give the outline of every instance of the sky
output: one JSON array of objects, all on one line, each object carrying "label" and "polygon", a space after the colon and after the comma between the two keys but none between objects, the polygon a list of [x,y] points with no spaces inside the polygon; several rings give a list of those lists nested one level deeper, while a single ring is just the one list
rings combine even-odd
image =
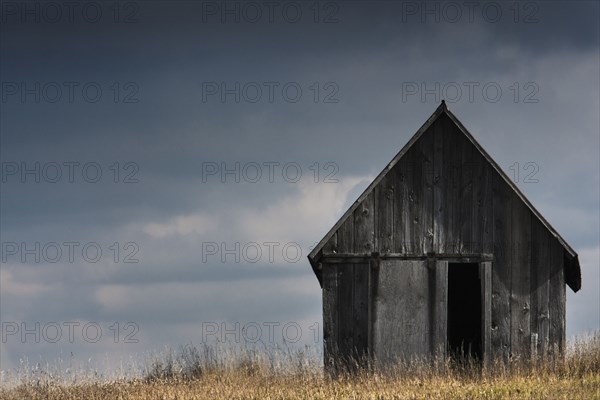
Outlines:
[{"label": "sky", "polygon": [[600,200],[599,3],[594,1],[471,2],[411,1],[146,1],[0,2],[0,240],[2,245],[0,277],[0,370],[5,371],[42,362],[65,367],[75,362],[93,369],[111,368],[171,347],[216,342],[321,346],[321,291],[305,256],[433,112],[442,99],[534,205],[578,253],[584,282],[577,295],[567,288],[567,338],[600,330]]}]

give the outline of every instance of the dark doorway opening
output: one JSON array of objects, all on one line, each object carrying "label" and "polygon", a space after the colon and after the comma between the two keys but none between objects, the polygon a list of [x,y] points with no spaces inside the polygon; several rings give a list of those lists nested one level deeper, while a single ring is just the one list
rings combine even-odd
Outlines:
[{"label": "dark doorway opening", "polygon": [[482,360],[482,340],[481,335],[482,325],[481,286],[478,263],[449,263],[448,272],[448,309],[447,318],[448,324],[447,328],[448,350],[450,355],[454,358],[468,358]]}]

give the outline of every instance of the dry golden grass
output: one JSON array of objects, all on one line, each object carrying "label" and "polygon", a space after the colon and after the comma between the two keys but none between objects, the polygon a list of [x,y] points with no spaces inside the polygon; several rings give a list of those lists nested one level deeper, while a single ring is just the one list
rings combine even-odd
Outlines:
[{"label": "dry golden grass", "polygon": [[446,361],[438,363],[402,365],[384,374],[377,374],[365,371],[351,375],[343,375],[334,379],[324,375],[319,364],[305,358],[306,353],[287,354],[287,363],[274,366],[272,357],[262,358],[255,352],[249,352],[234,362],[205,358],[194,348],[188,348],[177,357],[155,362],[143,378],[124,381],[60,384],[51,379],[30,380],[10,389],[0,389],[0,398],[8,400],[19,399],[93,399],[97,400],[120,399],[124,400],[171,399],[410,399],[600,399],[600,332],[593,337],[571,344],[566,357],[549,359],[535,363],[527,363],[512,360],[509,365],[498,363],[483,371],[479,369]]}]

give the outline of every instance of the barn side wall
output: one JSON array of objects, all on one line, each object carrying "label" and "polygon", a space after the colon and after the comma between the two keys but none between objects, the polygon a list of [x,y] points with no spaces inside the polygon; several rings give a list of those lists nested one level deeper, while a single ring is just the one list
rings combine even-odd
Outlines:
[{"label": "barn side wall", "polygon": [[520,355],[525,357],[545,355],[556,349],[563,351],[565,344],[565,304],[566,300],[564,274],[564,249],[559,243],[515,194],[500,179],[498,174],[494,179],[493,222],[494,252],[492,288],[492,347],[495,356],[506,360],[512,355]]},{"label": "barn side wall", "polygon": [[[563,248],[520,199],[517,195],[446,115],[441,115],[408,151],[343,224],[323,248],[323,255],[363,255],[372,253],[412,255],[421,257],[427,254],[448,255],[492,255],[491,346],[494,355],[506,359],[512,354],[525,356],[546,354],[554,345],[563,350],[565,342],[565,293]],[[331,298],[332,271],[324,267],[323,279],[324,313],[326,320],[335,310]],[[347,293],[347,279],[335,274],[338,301],[343,297],[346,304],[359,301]],[[339,324],[333,341],[343,348],[348,348],[343,318],[338,315]],[[354,273],[358,273],[358,266],[352,266]],[[343,268],[338,264],[336,274]]]}]

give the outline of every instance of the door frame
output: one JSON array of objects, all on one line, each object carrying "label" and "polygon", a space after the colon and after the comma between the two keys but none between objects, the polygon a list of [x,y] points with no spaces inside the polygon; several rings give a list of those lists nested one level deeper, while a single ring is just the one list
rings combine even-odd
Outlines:
[{"label": "door frame", "polygon": [[492,261],[486,257],[459,257],[434,257],[430,259],[430,265],[435,268],[436,286],[435,291],[436,295],[435,300],[435,317],[437,322],[434,334],[434,343],[438,343],[438,348],[434,349],[434,355],[443,355],[445,358],[448,354],[447,343],[448,321],[447,317],[448,307],[448,263],[477,263],[479,266],[479,270],[481,301],[481,321],[482,361],[485,366],[488,366],[491,359],[491,314],[492,280]]}]

